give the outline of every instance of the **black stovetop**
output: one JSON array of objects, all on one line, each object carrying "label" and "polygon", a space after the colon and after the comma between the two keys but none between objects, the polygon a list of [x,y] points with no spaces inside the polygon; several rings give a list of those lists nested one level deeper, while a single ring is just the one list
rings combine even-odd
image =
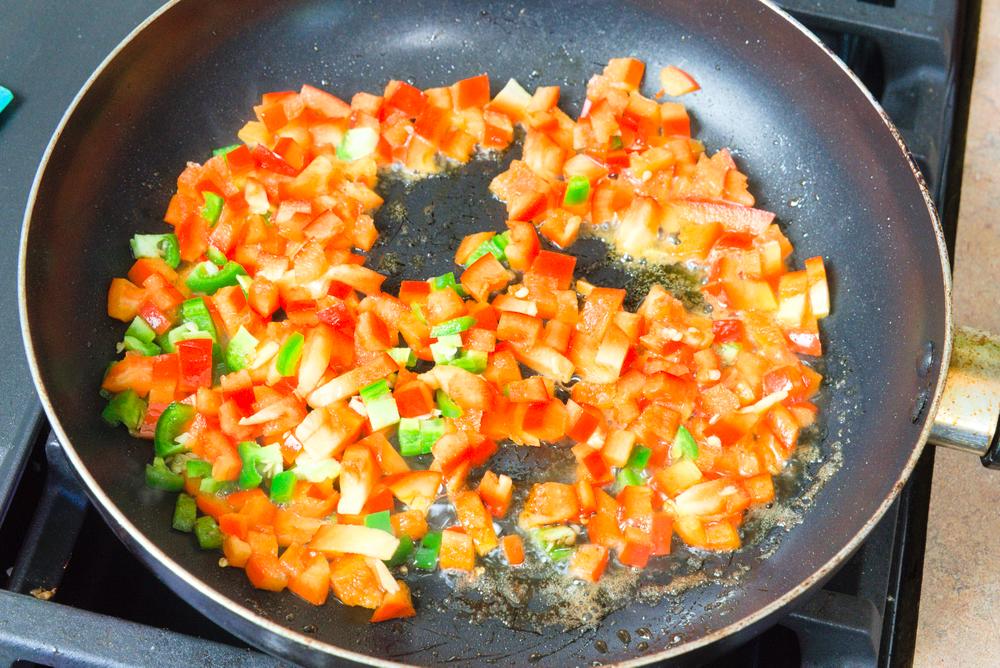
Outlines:
[{"label": "black stovetop", "polygon": [[[0,667],[19,659],[51,665],[274,665],[272,658],[250,649],[181,601],[130,555],[88,503],[42,416],[24,357],[18,325],[15,269],[21,217],[38,161],[59,118],[87,77],[119,40],[158,6],[159,0],[103,0],[99,3],[66,3],[61,0],[0,0],[0,83],[14,90],[16,100],[0,118],[0,297],[8,317],[0,320],[0,333],[6,364],[0,383]],[[969,84],[979,9],[956,0],[778,0],[780,4],[818,34],[865,82],[895,121],[922,170],[941,211],[949,250],[953,249]],[[909,664],[913,652],[933,454],[928,448],[903,493],[858,552],[825,587],[771,630],[713,662],[711,666],[884,666]]]}]

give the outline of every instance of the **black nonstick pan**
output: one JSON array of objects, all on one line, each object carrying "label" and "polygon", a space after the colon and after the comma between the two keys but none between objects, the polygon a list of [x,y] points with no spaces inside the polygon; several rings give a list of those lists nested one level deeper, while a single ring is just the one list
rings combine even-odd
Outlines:
[{"label": "black nonstick pan", "polygon": [[[92,499],[121,539],[172,588],[217,623],[257,646],[295,662],[320,666],[344,658],[367,662],[574,665],[663,659],[726,646],[762,629],[819,584],[855,549],[894,499],[913,467],[930,430],[947,368],[951,341],[949,269],[941,232],[927,194],[894,128],[857,80],[807,32],[770,5],[753,0],[480,4],[452,1],[177,0],[148,20],[113,53],[80,93],[51,142],[29,202],[21,251],[21,307],[26,346],[44,407]],[[370,626],[363,612],[333,602],[316,609],[290,595],[256,591],[239,571],[218,567],[218,555],[198,552],[188,535],[170,531],[172,499],[141,485],[149,446],[101,423],[97,387],[121,330],[104,313],[107,282],[129,266],[128,236],[157,229],[184,162],[231,142],[261,93],[312,83],[347,97],[356,90],[380,91],[389,78],[404,78],[423,88],[487,71],[495,86],[515,76],[527,87],[559,83],[567,112],[578,112],[587,79],[612,57],[626,55],[646,60],[651,73],[670,63],[692,72],[704,89],[686,99],[700,137],[712,151],[731,146],[762,208],[773,210],[797,249],[797,259],[823,254],[830,272],[833,314],[822,322],[826,359],[822,428],[783,478],[778,506],[749,522],[747,546],[733,554],[678,553],[644,572],[641,583],[603,603],[599,615],[580,620],[541,599],[522,607],[483,592],[454,592],[437,576],[416,579],[418,617]],[[478,160],[454,175],[385,191],[402,206],[384,207],[376,219],[382,236],[370,262],[395,280],[450,271],[454,243],[468,232],[503,225],[503,206],[490,197],[485,185],[504,163]],[[592,240],[577,247],[584,273],[597,282],[627,286],[634,277],[604,260],[606,251]]]}]

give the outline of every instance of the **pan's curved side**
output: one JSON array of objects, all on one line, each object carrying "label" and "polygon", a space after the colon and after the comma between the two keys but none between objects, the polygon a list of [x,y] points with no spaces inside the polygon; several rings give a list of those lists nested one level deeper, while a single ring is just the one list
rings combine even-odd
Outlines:
[{"label": "pan's curved side", "polygon": [[[93,500],[123,541],[181,595],[238,636],[298,662],[320,665],[335,655],[366,661],[517,663],[533,653],[554,665],[668,658],[757,627],[827,576],[852,551],[888,506],[912,469],[936,403],[950,346],[949,278],[940,229],[896,132],[861,85],[773,6],[750,2],[629,4],[610,17],[602,3],[581,3],[569,24],[562,4],[494,5],[472,11],[461,2],[331,3],[314,0],[199,3],[175,0],[133,33],[91,78],[67,113],[44,156],[26,212],[19,271],[23,335],[44,407]],[[563,83],[567,105],[575,106],[588,75],[624,49],[649,61],[650,69],[674,62],[693,70],[705,88],[689,102],[710,148],[731,144],[752,178],[762,206],[776,210],[803,256],[824,254],[832,268],[835,312],[824,324],[832,362],[825,455],[843,457],[843,466],[801,511],[802,525],[781,536],[767,560],[752,546],[732,557],[731,564],[748,568],[743,588],[728,592],[725,606],[712,607],[721,587],[711,586],[658,603],[620,609],[594,630],[565,634],[550,628],[518,633],[494,622],[471,626],[460,616],[431,604],[445,595],[440,582],[427,580],[420,618],[367,627],[364,614],[335,605],[317,609],[283,596],[254,591],[238,573],[217,568],[215,555],[196,553],[187,537],[169,530],[170,499],[139,485],[147,447],[101,425],[95,384],[120,331],[102,315],[103,285],[129,265],[125,237],[158,223],[170,194],[169,181],[190,158],[229,139],[260,92],[311,81],[342,92],[376,88],[391,76],[410,76],[421,86],[437,85],[487,69],[496,81],[534,71],[527,84]],[[646,653],[614,642],[614,629],[659,625]],[[441,213],[479,220],[491,203],[473,198]],[[927,369],[918,365],[927,341],[939,352]],[[611,640],[607,655],[594,650],[594,639]],[[799,191],[808,196],[798,207],[787,204]],[[910,420],[919,393],[925,405]]]}]

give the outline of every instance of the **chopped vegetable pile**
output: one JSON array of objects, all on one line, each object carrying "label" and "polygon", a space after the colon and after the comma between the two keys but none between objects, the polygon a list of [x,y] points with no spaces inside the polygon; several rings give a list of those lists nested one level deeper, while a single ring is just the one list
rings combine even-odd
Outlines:
[{"label": "chopped vegetable pile", "polygon": [[[512,79],[492,99],[486,74],[425,91],[391,80],[381,96],[358,92],[349,104],[317,88],[266,94],[236,143],[183,170],[165,217],[174,232],[133,236],[134,266],[110,284],[108,314],[129,324],[102,385],[106,420],[154,443],[146,483],[177,495],[172,527],[193,534],[202,549],[222,549],[227,565],[243,569],[255,588],[290,591],[319,606],[333,593],[343,604],[373,609],[372,622],[416,614],[403,573],[444,569],[474,572],[484,556],[496,552],[512,569],[533,559],[552,560],[574,578],[597,582],[607,568],[641,567],[670,551],[674,534],[694,549],[735,550],[745,511],[775,498],[772,481],[796,447],[799,431],[814,422],[821,376],[799,357],[821,355],[817,321],[830,311],[823,261],[812,257],[799,272],[786,270],[792,247],[768,212],[756,209],[745,178],[725,148],[711,156],[692,138],[686,108],[640,95],[643,62],[616,58],[588,83],[582,115],[575,121],[558,108],[559,87],[540,87],[531,95]],[[383,202],[374,189],[380,167],[399,166],[419,175],[437,172],[445,161],[468,162],[475,149],[501,150],[513,141],[516,124],[525,130],[523,153],[489,188],[508,207],[507,231],[472,233],[456,248],[454,273],[403,282],[396,295],[381,291],[384,277],[363,263],[378,235],[371,215]],[[635,313],[624,309],[625,290],[591,284],[575,275],[576,257],[564,252],[583,230],[610,223],[618,250],[636,256],[651,248],[700,272],[708,314],[689,311],[662,286],[654,284]],[[499,444],[563,448],[576,462],[575,480],[532,480],[520,505],[510,476],[489,467]],[[681,69],[663,68],[659,96],[692,92],[699,86]],[[450,511],[427,515],[435,503]]]}]

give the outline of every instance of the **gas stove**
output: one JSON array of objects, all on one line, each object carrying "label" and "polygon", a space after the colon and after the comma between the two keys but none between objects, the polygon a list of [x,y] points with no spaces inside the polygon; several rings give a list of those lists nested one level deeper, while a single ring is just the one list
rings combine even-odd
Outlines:
[{"label": "gas stove", "polygon": [[[0,82],[14,90],[17,99],[0,118],[0,200],[8,204],[0,213],[0,298],[9,317],[0,321],[8,368],[0,377],[0,545],[0,666],[11,664],[265,666],[279,663],[228,634],[173,594],[126,550],[90,505],[40,411],[22,350],[16,314],[15,272],[21,212],[40,156],[65,107],[100,60],[160,3],[156,0],[105,0],[94,4],[44,0],[22,3],[0,0],[0,43],[6,46],[0,58]],[[977,4],[945,0],[783,0],[778,3],[816,33],[863,80],[899,127],[939,206],[950,251],[954,243],[967,105],[978,23]],[[927,449],[903,493],[860,549],[820,591],[771,629],[708,665],[715,666],[888,666],[909,664],[913,652],[934,449]]]}]

